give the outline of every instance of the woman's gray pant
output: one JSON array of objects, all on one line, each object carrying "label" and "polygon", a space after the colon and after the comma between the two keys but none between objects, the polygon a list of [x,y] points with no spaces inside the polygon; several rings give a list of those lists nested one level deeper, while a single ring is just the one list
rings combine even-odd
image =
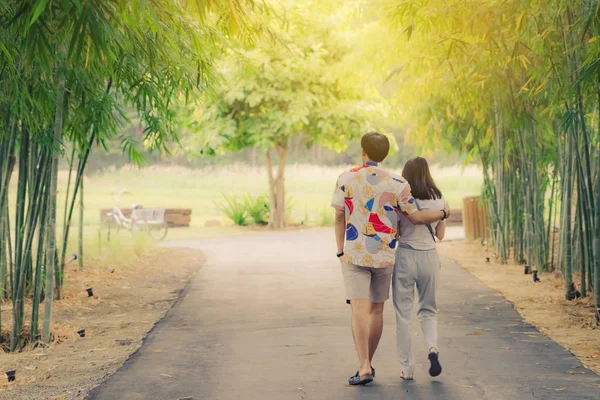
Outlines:
[{"label": "woman's gray pant", "polygon": [[402,371],[406,374],[413,374],[414,362],[411,350],[411,331],[412,309],[414,302],[415,285],[418,293],[419,308],[417,313],[428,348],[438,348],[437,342],[438,338],[437,319],[436,286],[441,264],[436,250],[420,251],[402,247],[397,250],[396,259],[392,281],[393,300],[396,314],[397,330],[397,354],[402,367]]}]

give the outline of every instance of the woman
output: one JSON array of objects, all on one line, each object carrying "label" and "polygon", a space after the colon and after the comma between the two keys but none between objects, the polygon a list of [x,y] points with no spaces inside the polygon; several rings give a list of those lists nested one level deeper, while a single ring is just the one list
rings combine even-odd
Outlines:
[{"label": "woman", "polygon": [[[436,290],[436,283],[441,264],[436,249],[436,238],[442,240],[445,235],[445,222],[441,221],[433,225],[413,225],[404,215],[400,214],[398,247],[393,276],[393,299],[396,312],[397,330],[397,350],[402,369],[401,378],[407,380],[413,380],[414,362],[411,350],[411,315],[414,299],[414,287],[416,286],[419,298],[418,316],[429,351],[430,375],[437,376],[441,374],[442,368],[439,361],[438,348]],[[410,185],[418,209],[427,210],[444,210],[445,202],[430,173],[427,161],[423,158],[417,156],[406,163],[403,170],[403,175]]]}]

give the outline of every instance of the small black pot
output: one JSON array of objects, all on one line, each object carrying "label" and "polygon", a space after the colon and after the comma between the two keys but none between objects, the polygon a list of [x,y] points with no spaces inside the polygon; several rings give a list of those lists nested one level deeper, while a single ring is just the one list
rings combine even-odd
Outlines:
[{"label": "small black pot", "polygon": [[79,336],[83,338],[84,336],[85,338],[85,329],[82,329],[76,332],[80,335]]},{"label": "small black pot", "polygon": [[93,288],[90,288],[86,289],[86,290],[88,294],[88,297],[92,297],[94,296],[93,292]]},{"label": "small black pot", "polygon": [[16,380],[16,370],[10,370],[12,371],[8,371],[4,374],[7,376],[8,380],[8,382],[12,382]]},{"label": "small black pot", "polygon": [[531,274],[531,270],[529,265],[525,265],[524,268],[524,274],[526,275]]},{"label": "small black pot", "polygon": [[533,281],[536,282],[541,282],[539,278],[538,277],[538,273],[537,271],[533,271]]}]

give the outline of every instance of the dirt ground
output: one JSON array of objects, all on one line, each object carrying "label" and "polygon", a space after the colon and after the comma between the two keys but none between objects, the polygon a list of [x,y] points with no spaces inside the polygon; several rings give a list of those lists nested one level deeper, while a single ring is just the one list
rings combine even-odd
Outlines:
[{"label": "dirt ground", "polygon": [[[67,267],[65,299],[53,303],[53,332],[59,336],[61,343],[55,343],[45,348],[40,347],[19,353],[0,354],[0,399],[28,400],[43,399],[80,399],[107,376],[113,374],[140,345],[146,334],[168,310],[203,262],[203,255],[198,250],[176,249],[151,249],[132,257],[126,262],[116,262],[108,266],[103,262],[89,262],[81,272],[74,262]],[[3,372],[16,369],[16,381],[9,384]],[[3,320],[10,315],[10,304],[6,303],[2,305]],[[88,297],[86,289],[93,286],[94,297]],[[76,332],[85,328],[85,337],[81,338]]]},{"label": "dirt ground", "polygon": [[[564,280],[553,273],[539,274],[540,282],[534,283],[531,275],[524,275],[523,265],[508,264],[502,265],[494,261],[493,251],[489,251],[477,241],[454,241],[440,244],[439,251],[442,256],[454,261],[472,273],[485,284],[500,293],[508,300],[513,303],[516,309],[524,319],[565,348],[569,350],[588,368],[600,374],[600,330],[595,325],[593,300],[591,296],[566,302]],[[490,257],[490,263],[486,263],[486,257]]]}]

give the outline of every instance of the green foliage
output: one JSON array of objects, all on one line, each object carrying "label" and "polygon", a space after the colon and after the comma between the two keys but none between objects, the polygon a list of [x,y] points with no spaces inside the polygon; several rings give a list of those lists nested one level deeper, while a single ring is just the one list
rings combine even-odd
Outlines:
[{"label": "green foliage", "polygon": [[244,201],[244,208],[246,213],[252,220],[254,224],[259,225],[266,225],[268,222],[268,218],[269,208],[268,203],[267,196],[263,195],[257,197],[253,197],[249,194],[245,194],[243,197]]},{"label": "green foliage", "polygon": [[190,110],[191,121],[187,131],[194,134],[181,141],[192,154],[214,154],[226,151],[238,151],[247,147],[273,148],[285,145],[290,137],[301,136],[308,147],[318,143],[339,151],[345,149],[349,141],[366,130],[374,118],[383,115],[385,108],[375,91],[359,77],[357,68],[349,71],[345,64],[347,58],[360,39],[356,32],[349,30],[353,7],[329,1],[332,15],[320,15],[314,8],[319,9],[319,2],[307,1],[278,10],[286,15],[285,25],[275,21],[269,26],[279,39],[257,41],[253,46],[230,50],[217,64],[223,76],[223,85],[205,99],[205,107]]},{"label": "green foliage", "polygon": [[[438,1],[407,0],[400,2],[389,2],[387,17],[398,34],[392,41],[402,48],[394,62],[403,66],[390,74],[389,84],[398,89],[396,102],[422,146],[441,145],[461,151],[469,160],[478,160],[483,165],[485,177],[484,196],[490,206],[492,227],[491,237],[502,260],[506,260],[512,252],[516,260],[525,259],[533,268],[554,269],[554,241],[551,232],[551,213],[546,211],[546,197],[553,196],[552,204],[562,204],[560,242],[556,259],[566,278],[566,298],[574,298],[572,276],[577,266],[582,274],[581,286],[590,285],[594,255],[592,251],[593,233],[598,231],[594,198],[594,177],[598,174],[600,137],[598,86],[600,82],[600,11],[598,2],[583,0],[546,2],[525,0],[502,2],[487,0],[468,2],[458,0]],[[596,288],[597,303],[600,308],[600,288]],[[580,257],[580,263],[573,262],[573,255]]]},{"label": "green foliage", "polygon": [[[352,20],[356,10],[355,5],[339,1],[309,1],[283,4],[273,2],[273,10],[283,16],[283,21],[272,20],[268,27],[276,36],[277,40],[258,40],[250,46],[239,46],[228,50],[216,65],[223,78],[223,85],[204,96],[203,106],[182,111],[190,122],[181,128],[186,133],[182,141],[184,151],[190,156],[223,154],[230,151],[234,152],[249,148],[259,148],[264,152],[269,174],[271,214],[270,225],[275,228],[285,227],[285,198],[284,173],[291,138],[300,138],[308,148],[317,143],[339,152],[345,150],[352,139],[365,132],[374,123],[381,121],[385,115],[386,108],[374,87],[368,83],[357,68],[348,68],[348,62],[354,47],[360,44],[359,31],[352,29]],[[380,130],[384,130],[386,124],[380,123]],[[276,154],[278,165],[273,164]]]},{"label": "green foliage", "polygon": [[235,195],[230,195],[222,194],[224,200],[215,204],[225,216],[230,220],[237,226],[246,226],[247,224],[248,215],[247,211],[246,204],[241,196]]},{"label": "green foliage", "polygon": [[[47,266],[45,313],[42,337],[47,342],[50,337],[51,308],[53,296],[60,300],[71,217],[89,155],[93,147],[105,148],[116,141],[132,161],[139,163],[143,161],[138,149],[142,147],[160,152],[167,152],[167,144],[176,140],[173,103],[182,99],[195,99],[215,82],[213,60],[227,44],[225,38],[236,32],[248,37],[261,8],[251,0],[193,2],[137,0],[69,0],[59,1],[37,0],[4,0],[0,4],[0,158],[0,251],[3,255],[0,267],[1,290],[10,295],[13,305],[13,328],[10,350],[20,348],[26,288],[34,288],[31,338],[37,338],[40,291],[42,287],[41,257],[47,257]],[[64,232],[59,238],[56,231],[58,159],[71,152],[77,160],[74,189],[66,203]],[[14,222],[9,223],[8,186],[16,158],[18,163],[19,174]],[[139,140],[118,132],[118,127],[129,120],[126,110],[139,120],[144,133]],[[31,255],[36,231],[41,232],[37,239],[37,256]],[[15,247],[9,246],[13,233]]]}]

